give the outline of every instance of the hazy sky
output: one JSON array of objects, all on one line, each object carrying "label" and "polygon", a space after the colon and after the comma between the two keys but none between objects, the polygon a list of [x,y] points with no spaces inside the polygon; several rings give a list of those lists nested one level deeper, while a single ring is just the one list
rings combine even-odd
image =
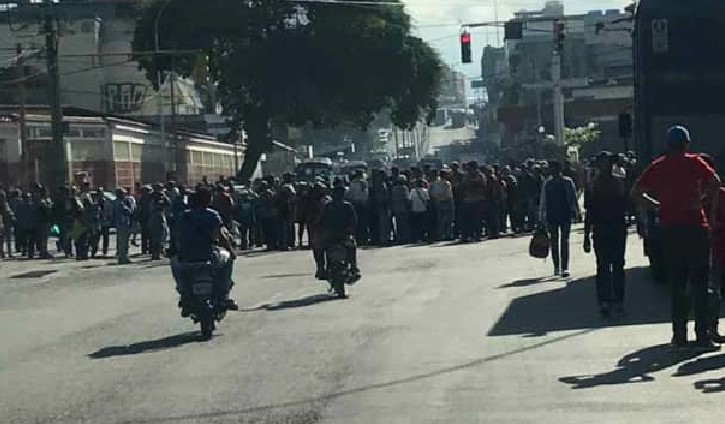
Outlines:
[{"label": "hazy sky", "polygon": [[[402,0],[406,5],[406,9],[413,18],[418,34],[438,50],[444,61],[455,69],[465,73],[470,77],[480,76],[479,59],[483,48],[488,44],[497,45],[496,29],[491,28],[472,28],[473,64],[460,64],[460,48],[458,39],[460,24],[493,21],[495,17],[494,0]],[[626,0],[564,0],[566,14],[584,13],[590,10],[621,9],[632,1]],[[506,20],[513,17],[514,12],[523,9],[541,10],[546,0],[498,0],[498,20]],[[501,27],[499,36],[503,38],[503,31]]]}]

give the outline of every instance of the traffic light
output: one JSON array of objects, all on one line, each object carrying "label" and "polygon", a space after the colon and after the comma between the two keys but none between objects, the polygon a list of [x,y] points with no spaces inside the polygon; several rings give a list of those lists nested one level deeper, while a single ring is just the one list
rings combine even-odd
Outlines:
[{"label": "traffic light", "polygon": [[469,32],[465,31],[460,35],[461,51],[462,63],[472,63],[471,52],[471,36]]},{"label": "traffic light", "polygon": [[563,50],[564,44],[566,37],[566,23],[561,21],[554,21],[554,41],[556,49],[560,51]]},{"label": "traffic light", "polygon": [[504,40],[521,40],[523,37],[523,22],[517,22],[519,21],[511,22],[512,21],[504,23]]}]

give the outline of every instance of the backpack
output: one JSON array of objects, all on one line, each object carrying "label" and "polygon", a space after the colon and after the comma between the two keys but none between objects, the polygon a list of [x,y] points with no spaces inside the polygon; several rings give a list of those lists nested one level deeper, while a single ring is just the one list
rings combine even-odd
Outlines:
[{"label": "backpack", "polygon": [[541,259],[545,259],[548,257],[550,245],[550,242],[548,234],[545,229],[539,227],[535,232],[530,242],[529,247],[529,255],[534,258]]}]

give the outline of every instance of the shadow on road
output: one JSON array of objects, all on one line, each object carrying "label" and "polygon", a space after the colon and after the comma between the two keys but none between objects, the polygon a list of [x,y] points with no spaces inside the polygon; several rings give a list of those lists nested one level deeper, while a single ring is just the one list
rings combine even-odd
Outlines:
[{"label": "shadow on road", "polygon": [[[594,276],[568,282],[566,286],[549,291],[522,296],[513,300],[494,326],[488,331],[488,336],[498,336],[521,335],[532,337],[543,336],[550,332],[614,326],[648,324],[669,322],[670,301],[668,291],[650,280],[648,267],[627,269],[626,274],[626,297],[627,314],[624,318],[615,320],[603,320],[597,311],[595,280]],[[531,280],[525,280],[514,284],[531,284]]]},{"label": "shadow on road", "polygon": [[231,417],[239,415],[258,413],[263,413],[279,409],[298,407],[319,402],[327,402],[335,399],[366,392],[388,388],[434,378],[456,372],[468,370],[472,368],[520,354],[562,341],[590,333],[594,330],[583,330],[577,332],[555,337],[527,346],[510,351],[477,359],[456,365],[438,369],[404,378],[342,390],[323,396],[273,404],[227,410],[214,412],[143,419],[125,421],[119,424],[145,424],[172,423],[184,421],[195,421],[206,422],[225,417]]},{"label": "shadow on road", "polygon": [[539,278],[534,278],[518,280],[514,281],[510,283],[504,284],[498,287],[499,289],[510,288],[517,288],[526,287],[538,284],[544,282],[546,278],[544,277],[537,277]]},{"label": "shadow on road", "polygon": [[718,379],[712,379],[702,380],[695,383],[694,384],[695,389],[700,390],[704,394],[720,393],[725,391],[725,377]]},{"label": "shadow on road", "polygon": [[14,279],[23,279],[40,278],[58,272],[57,268],[52,270],[43,270],[31,271],[23,273],[10,276],[9,278]]},{"label": "shadow on road", "polygon": [[260,278],[265,279],[271,279],[286,278],[303,277],[307,277],[312,275],[312,274],[308,272],[306,273],[300,273],[282,274],[263,276]]},{"label": "shadow on road", "polygon": [[188,332],[182,334],[165,337],[160,339],[135,343],[129,345],[113,346],[101,348],[97,351],[87,355],[90,359],[102,359],[119,356],[133,355],[158,351],[175,348],[183,345],[202,341],[200,334],[197,332]]},{"label": "shadow on road", "polygon": [[715,370],[720,369],[725,367],[725,354],[719,354],[719,355],[704,357],[687,363],[680,366],[674,376],[689,376]]},{"label": "shadow on road", "polygon": [[340,299],[336,296],[328,294],[316,294],[299,299],[283,301],[273,304],[266,304],[257,306],[250,308],[240,309],[241,312],[268,311],[277,311],[310,306]]},{"label": "shadow on road", "polygon": [[573,389],[585,389],[605,385],[611,385],[650,382],[655,380],[650,374],[672,367],[680,363],[695,358],[703,352],[691,350],[679,351],[666,344],[662,344],[636,351],[625,356],[618,362],[614,370],[594,375],[563,377],[558,380],[563,383],[571,384]]}]

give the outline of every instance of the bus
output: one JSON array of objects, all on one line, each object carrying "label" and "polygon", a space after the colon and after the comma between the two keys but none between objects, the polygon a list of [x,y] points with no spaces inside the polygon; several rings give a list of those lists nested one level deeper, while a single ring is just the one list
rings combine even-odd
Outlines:
[{"label": "bus", "polygon": [[721,171],[725,170],[725,149],[722,126],[725,121],[725,55],[721,53],[725,40],[725,3],[720,0],[641,0],[635,14],[634,64],[635,68],[635,94],[634,127],[635,145],[640,161],[647,163],[664,152],[666,130],[673,125],[683,125],[689,128],[693,139],[692,148],[696,151],[710,153]]},{"label": "bus", "polygon": [[363,161],[352,161],[339,164],[337,173],[340,175],[345,176],[351,179],[357,171],[362,171],[365,176],[368,172],[368,163]]},{"label": "bus", "polygon": [[[722,125],[725,121],[725,56],[721,53],[725,40],[725,3],[720,0],[641,0],[635,12],[634,55],[635,77],[634,142],[640,163],[644,166],[665,152],[667,129],[674,125],[684,125],[689,129],[693,139],[692,150],[710,154],[720,172],[725,171],[725,146],[723,142]],[[655,280],[662,280],[664,275],[664,253],[656,213],[650,212],[647,219],[648,233],[644,240],[645,248]]]},{"label": "bus", "polygon": [[333,161],[329,158],[311,158],[313,159],[308,159],[297,165],[295,170],[296,180],[300,182],[314,183],[317,178],[321,178],[326,180],[330,180],[334,174],[333,169]]}]

